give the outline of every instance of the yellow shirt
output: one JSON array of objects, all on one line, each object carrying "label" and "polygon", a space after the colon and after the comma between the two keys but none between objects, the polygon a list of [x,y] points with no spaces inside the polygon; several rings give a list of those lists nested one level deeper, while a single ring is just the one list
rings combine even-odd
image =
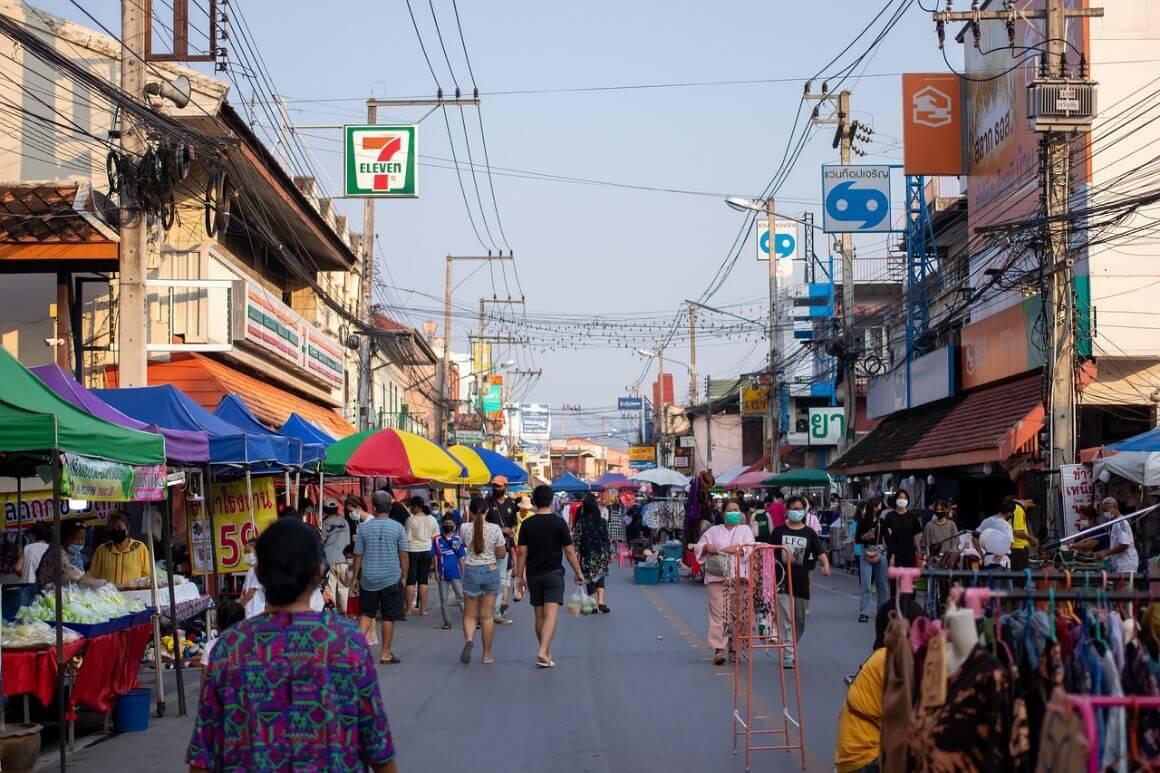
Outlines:
[{"label": "yellow shirt", "polygon": [[849,689],[838,719],[835,759],[835,767],[839,773],[852,773],[876,761],[879,755],[880,739],[880,723],[884,684],[885,648],[878,648],[863,665]]},{"label": "yellow shirt", "polygon": [[[1018,503],[1014,507],[1014,512],[1012,522],[1012,528],[1014,532],[1028,532],[1025,510]],[[1030,547],[1030,543],[1025,539],[1015,537],[1012,541],[1012,549],[1025,549]]]},{"label": "yellow shirt", "polygon": [[95,550],[89,572],[92,576],[118,585],[137,579],[150,576],[151,555],[143,542],[129,538],[123,547],[117,547],[111,542],[105,542]]}]

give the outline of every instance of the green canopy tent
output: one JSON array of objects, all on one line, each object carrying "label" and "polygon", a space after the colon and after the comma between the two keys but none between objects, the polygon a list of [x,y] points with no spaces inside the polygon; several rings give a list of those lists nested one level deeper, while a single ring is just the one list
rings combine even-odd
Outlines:
[{"label": "green canopy tent", "polygon": [[822,487],[828,487],[834,482],[840,482],[841,476],[831,476],[823,470],[811,469],[793,470],[769,477],[762,481],[762,486],[775,486]]},{"label": "green canopy tent", "polygon": [[[161,435],[124,428],[94,417],[58,396],[15,359],[7,350],[0,346],[0,475],[21,477],[49,470],[53,489],[55,544],[60,545],[60,502],[63,495],[104,501],[161,500],[166,494],[164,439]],[[61,728],[60,769],[66,768],[64,672],[61,612],[62,608],[59,551],[53,550],[56,622],[58,720]]]}]

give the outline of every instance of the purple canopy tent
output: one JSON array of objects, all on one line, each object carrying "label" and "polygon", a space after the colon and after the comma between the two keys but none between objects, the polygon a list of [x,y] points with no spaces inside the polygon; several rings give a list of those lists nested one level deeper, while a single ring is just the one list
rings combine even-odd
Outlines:
[{"label": "purple canopy tent", "polygon": [[209,461],[209,436],[206,432],[165,428],[143,422],[128,416],[102,400],[75,380],[72,375],[56,364],[31,368],[32,372],[55,393],[77,407],[103,420],[128,428],[160,434],[164,437],[166,456],[171,461],[204,464]]}]

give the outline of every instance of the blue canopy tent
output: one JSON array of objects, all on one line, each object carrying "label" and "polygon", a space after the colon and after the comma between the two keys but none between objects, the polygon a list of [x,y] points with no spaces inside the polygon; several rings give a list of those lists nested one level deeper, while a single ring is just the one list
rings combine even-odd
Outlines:
[{"label": "blue canopy tent", "polygon": [[551,484],[554,491],[571,493],[580,492],[587,492],[592,489],[588,484],[570,472],[563,472],[565,473]]},{"label": "blue canopy tent", "polygon": [[275,464],[289,459],[289,440],[266,434],[249,433],[209,412],[171,384],[156,386],[91,390],[102,400],[128,415],[141,421],[163,427],[208,432],[210,436],[210,460],[212,464],[225,464],[250,466]]},{"label": "blue canopy tent", "polygon": [[337,440],[322,430],[318,426],[295,413],[291,413],[280,429],[281,433],[290,437],[296,437],[309,444],[319,444],[325,447],[333,444]]},{"label": "blue canopy tent", "polygon": [[1143,433],[1105,446],[1105,448],[1119,452],[1155,452],[1160,451],[1160,428],[1156,428]]},{"label": "blue canopy tent", "polygon": [[279,438],[286,438],[289,442],[289,462],[291,466],[300,466],[323,459],[325,449],[321,444],[313,443],[308,445],[299,438],[269,429],[256,418],[239,395],[233,394],[226,394],[221,399],[213,414],[248,433],[264,434]]}]

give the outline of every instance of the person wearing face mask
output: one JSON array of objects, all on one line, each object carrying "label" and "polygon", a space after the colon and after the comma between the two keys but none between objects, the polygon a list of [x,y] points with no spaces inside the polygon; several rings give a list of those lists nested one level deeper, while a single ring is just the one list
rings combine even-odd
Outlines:
[{"label": "person wearing face mask", "polygon": [[[807,504],[805,498],[794,496],[787,501],[787,522],[774,530],[771,536],[771,544],[780,545],[789,550],[788,565],[791,583],[787,587],[787,593],[779,595],[783,633],[787,641],[791,637],[798,642],[804,633],[810,598],[810,572],[816,563],[821,563],[823,576],[828,576],[831,570],[827,554],[819,536],[814,529],[806,525]],[[783,656],[783,667],[794,668],[793,654],[788,649]],[[787,563],[785,553],[779,551],[778,556],[783,563]],[[789,605],[793,602],[793,619],[791,624]]]},{"label": "person wearing face mask", "polygon": [[910,498],[906,489],[900,489],[895,496],[893,512],[888,513],[883,523],[883,530],[889,566],[916,568],[922,529],[922,522],[915,513],[909,510]]},{"label": "person wearing face mask", "polygon": [[109,539],[94,550],[90,572],[96,578],[106,580],[121,589],[133,581],[150,576],[152,560],[149,549],[142,542],[129,537],[130,518],[126,512],[117,510],[109,513],[107,522]]},{"label": "person wearing face mask", "polygon": [[507,548],[505,558],[499,560],[499,568],[502,590],[495,600],[494,615],[494,622],[498,624],[510,624],[514,621],[506,616],[512,584],[511,559],[515,545],[515,531],[519,521],[518,503],[507,496],[508,478],[502,475],[492,477],[491,486],[491,496],[487,499],[488,505],[487,522],[498,525],[505,537]]},{"label": "person wearing face mask", "polygon": [[[83,552],[86,532],[85,526],[78,521],[63,521],[61,525],[61,544],[63,548],[55,551],[60,555],[62,584],[75,584],[98,585],[103,582],[85,573]],[[53,583],[53,558],[54,552],[51,548],[43,554],[36,571],[35,580],[40,587]]]},{"label": "person wearing face mask", "polygon": [[[1120,521],[1108,527],[1109,547],[1094,553],[1095,557],[1109,562],[1113,571],[1121,574],[1138,571],[1139,558],[1134,543],[1132,530],[1128,521]],[[1105,522],[1121,517],[1118,500],[1113,497],[1107,497],[1100,502]]]},{"label": "person wearing face mask", "polygon": [[[705,531],[693,548],[694,556],[701,565],[707,594],[708,610],[708,646],[714,650],[714,665],[723,665],[726,661],[726,650],[733,651],[732,641],[725,635],[725,621],[729,600],[726,595],[724,582],[727,577],[732,578],[736,570],[734,556],[742,551],[744,546],[756,542],[749,526],[742,523],[743,516],[736,502],[731,502],[725,506],[724,523],[712,526]],[[748,579],[747,567],[741,567],[741,582]]]},{"label": "person wearing face mask", "polygon": [[[889,598],[882,524],[884,503],[880,497],[872,497],[859,507],[854,529],[855,551],[858,555],[861,592],[858,622],[865,623],[870,621],[872,612],[884,603]],[[873,601],[877,592],[876,603]]]},{"label": "person wearing face mask", "polygon": [[436,576],[438,583],[440,607],[443,622],[442,627],[446,631],[452,628],[447,612],[448,603],[453,595],[461,611],[464,607],[464,599],[462,579],[466,553],[462,540],[456,533],[455,520],[449,513],[441,518],[441,533],[434,538],[430,552],[434,558]]}]

